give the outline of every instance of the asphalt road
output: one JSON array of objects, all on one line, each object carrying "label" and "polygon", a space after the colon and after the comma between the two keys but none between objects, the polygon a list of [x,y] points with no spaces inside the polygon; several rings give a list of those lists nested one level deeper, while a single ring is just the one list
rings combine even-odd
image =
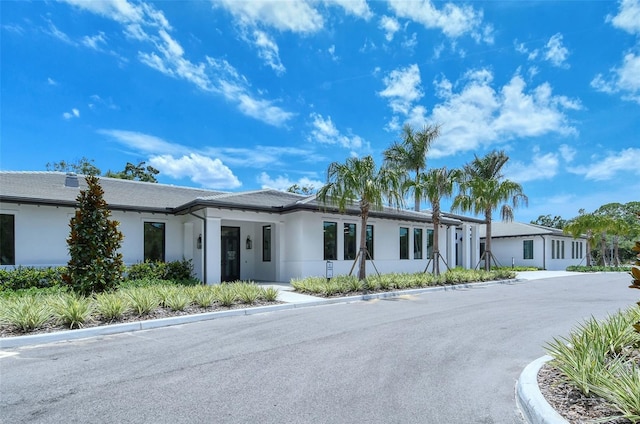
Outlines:
[{"label": "asphalt road", "polygon": [[222,319],[160,329],[8,350],[0,353],[0,422],[10,423],[523,423],[514,401],[514,384],[524,366],[544,354],[543,344],[555,336],[564,335],[580,321],[592,315],[598,317],[632,306],[637,299],[626,274],[596,274],[443,292],[434,292],[410,297],[314,307]]}]

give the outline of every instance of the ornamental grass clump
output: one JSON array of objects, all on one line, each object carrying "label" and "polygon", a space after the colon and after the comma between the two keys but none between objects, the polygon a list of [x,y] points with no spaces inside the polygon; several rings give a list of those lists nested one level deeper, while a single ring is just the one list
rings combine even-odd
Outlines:
[{"label": "ornamental grass clump", "polygon": [[131,308],[129,300],[122,292],[104,292],[106,293],[101,293],[94,296],[95,310],[105,321],[115,321],[121,319]]},{"label": "ornamental grass clump", "polygon": [[45,326],[53,318],[53,314],[49,304],[40,296],[27,295],[0,301],[0,321],[16,327],[23,332],[27,332],[39,329]]},{"label": "ornamental grass clump", "polygon": [[57,321],[71,329],[83,327],[85,323],[91,320],[94,311],[94,307],[92,298],[72,293],[58,295],[49,301],[54,315]]},{"label": "ornamental grass clump", "polygon": [[251,305],[257,302],[260,298],[262,294],[261,288],[257,284],[250,282],[246,283],[238,282],[233,284],[237,295],[237,299],[243,303]]},{"label": "ornamental grass clump", "polygon": [[125,290],[125,295],[129,298],[132,309],[138,316],[147,315],[160,306],[160,300],[156,290],[152,287],[138,287]]},{"label": "ornamental grass clump", "polygon": [[229,307],[233,305],[237,300],[237,293],[235,288],[231,285],[221,285],[217,291],[216,289],[216,299],[220,304],[222,306]]},{"label": "ornamental grass clump", "polygon": [[261,298],[266,301],[269,302],[276,302],[279,294],[279,290],[273,287],[267,287],[263,289],[262,290]]},{"label": "ornamental grass clump", "polygon": [[216,292],[212,286],[201,285],[193,287],[191,291],[191,297],[193,302],[198,306],[202,308],[209,308],[216,300]]},{"label": "ornamental grass clump", "polygon": [[191,296],[183,289],[173,287],[173,289],[168,291],[164,299],[164,306],[171,309],[173,311],[182,311],[186,309],[191,303]]}]

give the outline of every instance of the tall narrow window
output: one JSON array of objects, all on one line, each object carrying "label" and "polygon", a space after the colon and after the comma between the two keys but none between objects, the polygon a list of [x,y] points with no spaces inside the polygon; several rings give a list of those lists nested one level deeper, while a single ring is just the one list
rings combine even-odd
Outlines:
[{"label": "tall narrow window", "polygon": [[533,259],[533,240],[524,240],[523,243],[523,259]]},{"label": "tall narrow window", "polygon": [[369,259],[373,260],[374,258],[374,226],[372,225],[367,225],[366,230],[366,246],[368,253],[367,259]]},{"label": "tall narrow window", "polygon": [[434,230],[432,229],[427,229],[427,259],[432,259],[433,257],[434,243]]},{"label": "tall narrow window", "polygon": [[404,227],[400,227],[399,236],[400,247],[399,252],[400,259],[409,259],[409,229]]},{"label": "tall narrow window", "polygon": [[414,228],[414,240],[413,238],[414,244],[413,242],[414,248],[414,259],[422,259],[423,257],[423,230],[420,228]]},{"label": "tall narrow window", "polygon": [[262,258],[263,262],[271,262],[271,225],[266,225],[268,226],[263,226],[262,231]]},{"label": "tall narrow window", "polygon": [[337,260],[337,222],[323,222],[324,244],[324,260]]},{"label": "tall narrow window", "polygon": [[158,261],[165,262],[165,223],[151,222],[144,222],[144,261]]},{"label": "tall narrow window", "polygon": [[556,245],[555,240],[552,240],[551,243],[551,249],[552,247],[551,255],[552,259],[555,259],[556,257]]},{"label": "tall narrow window", "polygon": [[565,242],[563,239],[560,243],[560,257],[561,259],[565,259]]},{"label": "tall narrow window", "polygon": [[354,260],[356,257],[356,224],[349,223],[345,223],[343,228],[344,234],[344,260]]},{"label": "tall narrow window", "polygon": [[579,258],[582,259],[584,257],[583,252],[583,244],[581,241],[579,244]]},{"label": "tall narrow window", "polygon": [[571,258],[574,259],[575,259],[575,252],[576,242],[573,242],[572,240],[571,249]]},{"label": "tall narrow window", "polygon": [[15,217],[11,214],[0,214],[0,265],[15,265]]}]

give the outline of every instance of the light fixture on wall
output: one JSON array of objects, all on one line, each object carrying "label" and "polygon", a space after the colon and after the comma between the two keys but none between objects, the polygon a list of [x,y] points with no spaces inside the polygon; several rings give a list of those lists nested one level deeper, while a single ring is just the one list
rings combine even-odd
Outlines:
[{"label": "light fixture on wall", "polygon": [[196,245],[197,249],[202,249],[202,235],[200,234],[197,239],[197,241]]},{"label": "light fixture on wall", "polygon": [[251,250],[252,248],[252,241],[250,237],[251,236],[247,236],[246,243],[246,248],[247,250]]}]

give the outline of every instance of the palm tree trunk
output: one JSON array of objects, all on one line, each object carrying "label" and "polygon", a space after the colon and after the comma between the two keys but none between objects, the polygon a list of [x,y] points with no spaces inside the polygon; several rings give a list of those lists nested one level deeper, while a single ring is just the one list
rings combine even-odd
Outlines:
[{"label": "palm tree trunk", "polygon": [[607,266],[606,255],[606,232],[603,231],[601,234],[600,242],[601,258],[602,266]]},{"label": "palm tree trunk", "polygon": [[433,263],[433,275],[440,275],[440,269],[439,264],[440,260],[439,247],[439,238],[440,216],[440,209],[438,204],[433,204],[433,210],[432,221],[434,226],[433,243],[433,251],[432,255]]},{"label": "palm tree trunk", "polygon": [[586,266],[590,267],[591,265],[591,244],[593,236],[591,230],[587,230],[586,250]]},{"label": "palm tree trunk", "polygon": [[615,235],[613,240],[614,242],[614,264],[617,268],[618,267],[620,266],[619,249],[619,236]]},{"label": "palm tree trunk", "polygon": [[360,247],[360,254],[359,261],[360,261],[358,273],[358,279],[363,282],[366,278],[366,261],[368,252],[366,245],[366,234],[368,215],[368,210],[367,206],[363,205],[361,207],[361,224]]},{"label": "palm tree trunk", "polygon": [[[420,210],[420,196],[417,190],[416,189],[415,195],[415,199],[414,210],[417,212],[421,211]],[[418,181],[418,177],[420,170],[420,168],[417,168],[416,171],[416,180],[416,184]]]},{"label": "palm tree trunk", "polygon": [[485,248],[484,255],[485,261],[484,265],[485,271],[490,271],[491,261],[492,256],[491,249],[492,220],[492,216],[491,209],[487,209],[485,212],[486,236],[485,241]]}]

